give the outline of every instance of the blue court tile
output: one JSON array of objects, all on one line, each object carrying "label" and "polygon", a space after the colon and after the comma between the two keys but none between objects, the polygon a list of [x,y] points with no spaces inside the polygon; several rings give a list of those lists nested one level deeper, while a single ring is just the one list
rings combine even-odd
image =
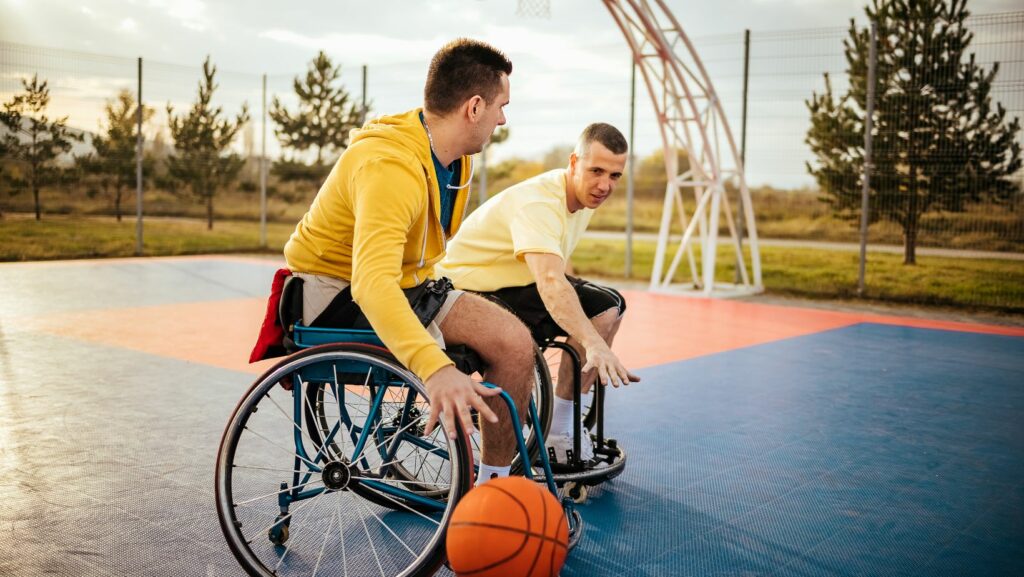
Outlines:
[{"label": "blue court tile", "polygon": [[751,577],[759,575],[767,575],[774,568],[757,554],[751,551],[749,541],[731,534],[733,540],[700,538],[691,539],[653,559],[641,559],[634,569],[624,574],[632,577],[693,576],[736,576]]},{"label": "blue court tile", "polygon": [[1024,509],[1019,502],[1014,500],[1013,491],[1008,489],[1002,490],[1000,496],[992,506],[977,515],[973,523],[962,531],[963,537],[971,537],[997,546],[1015,548],[1024,551],[1024,545],[1021,541],[1021,535],[1024,535]]},{"label": "blue court tile", "polygon": [[962,576],[966,575],[1000,577],[1024,575],[1024,550],[1019,543],[994,543],[962,534],[913,574],[920,577],[943,576]]},{"label": "blue court tile", "polygon": [[[594,498],[579,509],[586,525],[584,539],[572,554],[574,560],[578,553],[584,557],[598,557],[631,567],[637,560],[653,558],[719,525],[721,521],[683,493],[665,495],[650,492],[643,487],[620,482],[617,478],[614,492],[608,491],[598,498]],[[648,506],[640,508],[623,508],[619,506],[626,494],[628,501],[643,501]],[[626,538],[626,536],[644,535],[642,539]]]}]

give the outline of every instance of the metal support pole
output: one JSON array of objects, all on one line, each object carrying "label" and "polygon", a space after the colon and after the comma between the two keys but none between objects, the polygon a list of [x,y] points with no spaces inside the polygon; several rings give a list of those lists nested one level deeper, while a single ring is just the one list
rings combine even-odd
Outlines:
[{"label": "metal support pole", "polygon": [[142,132],[143,116],[142,77],[143,70],[142,57],[137,58],[137,103],[136,118],[137,122],[136,163],[136,210],[137,215],[136,230],[136,242],[135,255],[140,257],[143,253],[143,222],[142,218],[143,206],[143,136]]},{"label": "metal support pole", "polygon": [[481,151],[481,161],[482,169],[480,173],[480,185],[478,189],[478,207],[482,205],[487,199],[487,189],[488,185],[487,172],[487,159],[486,152],[490,142],[488,141],[483,147]]},{"label": "metal support pole", "polygon": [[368,66],[364,64],[362,67],[362,98],[360,120],[360,126],[366,123],[367,109],[367,88],[368,70]]},{"label": "metal support pole", "polygon": [[635,188],[634,177],[635,153],[634,149],[636,74],[637,63],[635,57],[632,60],[630,105],[629,148],[626,219],[625,279],[629,280],[632,276],[633,238],[634,198]]},{"label": "metal support pole", "polygon": [[[748,111],[748,94],[750,51],[750,29],[744,29],[744,64],[742,98],[741,142],[740,161],[743,170],[744,182],[746,179],[746,165],[745,158]],[[737,242],[740,247],[740,253],[742,256],[742,246],[745,220],[744,215],[743,195],[738,195],[737,211]],[[745,265],[736,262],[735,282],[738,286],[742,281],[741,268]]]},{"label": "metal support pole", "polygon": [[259,168],[260,170],[260,248],[267,248],[268,244],[267,237],[267,167],[266,144],[267,110],[267,75],[264,73],[262,77],[262,116],[261,139],[261,152]]},{"label": "metal support pole", "polygon": [[865,150],[862,183],[862,204],[860,230],[860,256],[857,294],[863,297],[865,290],[866,251],[869,217],[869,205],[870,179],[872,168],[872,134],[875,99],[876,70],[877,64],[877,23],[871,22],[867,95],[864,140]]}]

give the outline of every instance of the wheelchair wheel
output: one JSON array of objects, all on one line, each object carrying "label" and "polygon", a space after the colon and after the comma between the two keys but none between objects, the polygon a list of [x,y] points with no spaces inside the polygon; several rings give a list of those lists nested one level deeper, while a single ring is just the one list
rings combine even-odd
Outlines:
[{"label": "wheelchair wheel", "polygon": [[[471,485],[471,454],[463,430],[453,442],[441,427],[427,438],[420,435],[430,407],[422,384],[387,353],[376,347],[349,343],[311,348],[286,358],[262,376],[241,399],[222,436],[215,474],[216,504],[221,527],[232,553],[250,576],[310,576],[318,574],[404,576],[433,575],[444,559],[444,536],[452,510]],[[394,473],[396,464],[429,481],[434,493],[423,492],[419,486]]]},{"label": "wheelchair wheel", "polygon": [[[540,350],[536,350],[533,380],[533,399],[539,418],[542,433],[546,438],[550,425],[552,416],[554,387],[548,369],[548,364]],[[525,423],[522,428],[531,463],[537,463],[540,449],[536,433],[530,422],[530,416],[525,408],[520,415]],[[479,418],[474,411],[474,423],[476,430],[471,432],[469,440],[474,456],[474,463],[480,464],[481,441],[479,431]],[[521,455],[517,452],[512,461],[510,475],[522,475],[524,471]],[[479,379],[479,375],[474,376]]]}]

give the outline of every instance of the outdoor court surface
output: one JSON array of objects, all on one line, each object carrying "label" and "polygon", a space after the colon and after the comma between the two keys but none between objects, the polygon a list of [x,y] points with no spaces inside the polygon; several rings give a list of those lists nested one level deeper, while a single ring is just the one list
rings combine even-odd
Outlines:
[{"label": "outdoor court surface", "polygon": [[[640,384],[611,392],[607,429],[630,453],[625,473],[598,490],[581,509],[587,528],[581,544],[570,555],[562,576],[855,575],[1024,575],[1024,330],[628,292],[629,310],[615,349],[644,379]],[[201,576],[243,575],[221,536],[214,507],[213,470],[219,437],[237,400],[261,369],[246,364],[278,261],[243,256],[0,264],[0,575]]]}]

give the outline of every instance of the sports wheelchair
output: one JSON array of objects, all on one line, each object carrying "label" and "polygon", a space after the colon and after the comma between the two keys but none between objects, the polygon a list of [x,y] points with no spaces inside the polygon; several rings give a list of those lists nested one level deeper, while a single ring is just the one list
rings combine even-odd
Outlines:
[{"label": "sports wheelchair", "polygon": [[[430,408],[424,384],[391,355],[372,331],[311,328],[282,311],[282,325],[289,328],[285,341],[294,351],[259,377],[240,400],[223,433],[216,464],[215,494],[218,517],[229,548],[248,574],[259,577],[326,574],[400,576],[432,576],[444,561],[444,539],[449,518],[460,498],[474,485],[477,437],[459,426],[451,437],[441,422],[428,436],[423,431]],[[579,479],[586,464],[553,474],[542,440],[550,419],[552,385],[544,357],[537,355],[534,392],[525,426],[516,430],[518,452],[512,472],[532,478],[539,476],[556,497],[561,483],[587,484]],[[579,541],[584,527],[571,497],[561,499],[569,523],[571,548]],[[474,373],[480,360],[470,351],[448,352],[463,372]],[[599,420],[602,396],[595,394],[596,402],[577,414],[577,419]],[[513,418],[522,422],[508,393],[501,394]]]}]

